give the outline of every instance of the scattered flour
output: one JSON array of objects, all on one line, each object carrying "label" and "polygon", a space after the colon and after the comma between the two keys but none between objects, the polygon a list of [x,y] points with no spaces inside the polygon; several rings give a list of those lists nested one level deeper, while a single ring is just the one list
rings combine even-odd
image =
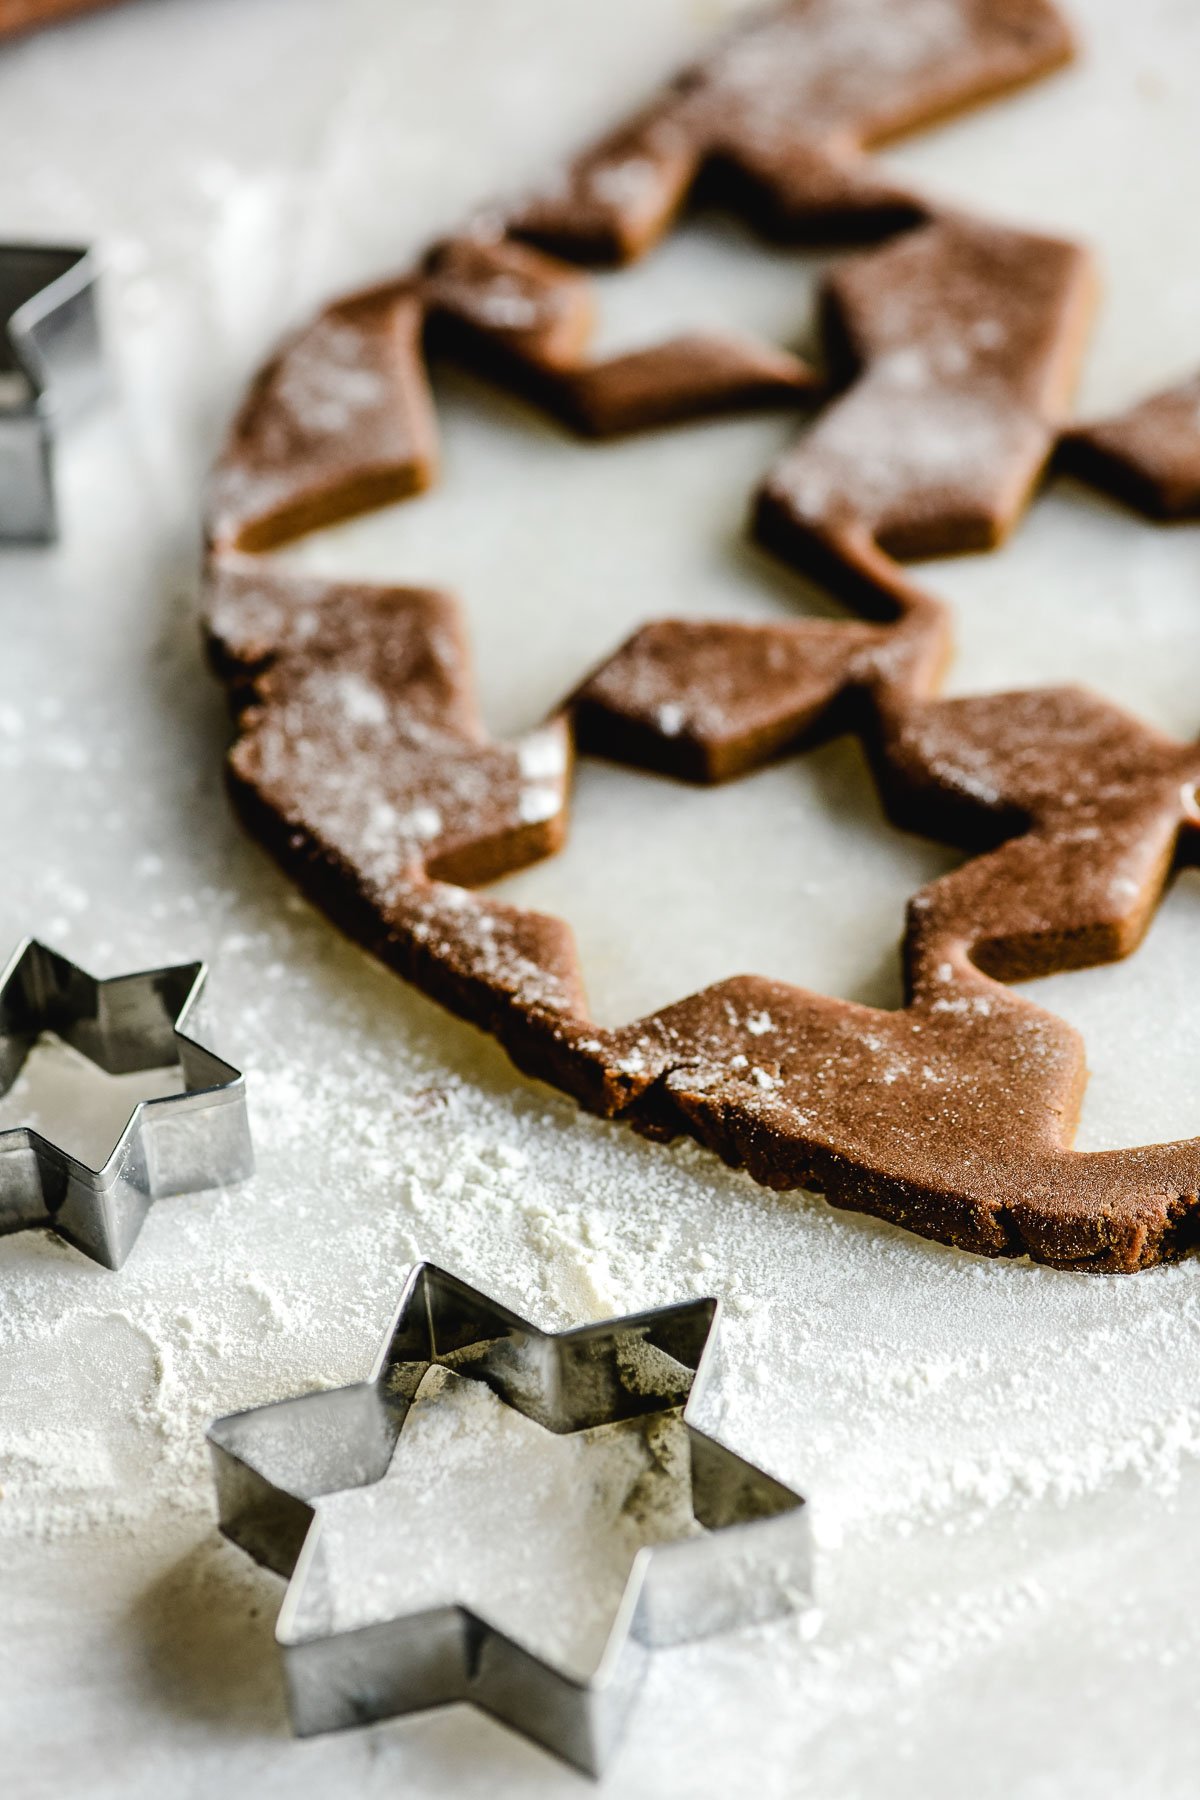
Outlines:
[{"label": "scattered flour", "polygon": [[[456,217],[497,177],[496,142],[531,175],[695,41],[712,8],[579,7],[565,53],[546,0],[515,0],[495,33],[455,0],[410,9],[354,0],[335,43],[320,5],[294,0],[283,45],[276,7],[240,0],[238,57],[199,6],[123,9],[21,46],[0,69],[10,153],[0,175],[14,231],[100,235],[111,249],[112,354],[126,409],[71,434],[60,462],[68,528],[56,553],[12,552],[0,733],[8,803],[5,942],[34,926],[101,973],[205,953],[214,963],[205,1038],[247,1069],[260,1173],[239,1189],[159,1203],[125,1269],[113,1276],[36,1232],[0,1240],[0,1586],[7,1638],[4,1725],[39,1788],[147,1800],[164,1791],[519,1796],[576,1794],[579,1783],[484,1721],[455,1714],[299,1746],[287,1740],[269,1633],[280,1587],[217,1540],[203,1428],[215,1414],[365,1374],[413,1259],[432,1256],[549,1326],[715,1291],[724,1297],[723,1363],[701,1416],[732,1445],[814,1496],[825,1630],[811,1643],[813,1618],[655,1658],[614,1792],[954,1798],[966,1767],[987,1798],[1045,1791],[1185,1796],[1194,1788],[1195,1542],[1200,1263],[1122,1281],[977,1262],[811,1200],[762,1192],[693,1148],[645,1144],[513,1074],[501,1055],[338,941],[238,833],[219,785],[228,722],[199,666],[190,597],[196,481],[246,369],[280,327],[360,272],[365,280]],[[714,618],[775,604],[725,548],[782,428],[738,424],[586,453],[539,429],[489,428],[450,400],[446,488],[328,551],[376,575],[453,582],[463,588],[491,695],[530,717],[637,622],[685,600]],[[1165,229],[1194,189],[1194,22],[1177,6],[1076,0],[1091,52],[1074,77],[979,118],[896,154],[934,188],[1095,236],[1115,277],[1094,401],[1143,393],[1195,350],[1186,234]],[[959,680],[977,688],[1084,677],[1179,732],[1195,730],[1195,546],[1079,499],[1052,499],[1001,556],[932,575],[959,604]],[[1103,1090],[1097,1132],[1193,1089],[1196,901],[1185,876],[1140,958],[1038,987],[1086,1030]],[[899,906],[867,907],[906,847],[832,777],[790,794],[826,963],[868,937],[890,964]],[[728,883],[732,818],[716,794],[686,834]],[[1154,131],[1115,133],[1111,122],[1149,115],[1133,84],[1148,67],[1159,82]],[[548,691],[515,690],[536,629]],[[779,908],[793,938],[811,930],[798,902]],[[696,515],[713,517],[713,542],[677,534]],[[770,923],[738,898],[761,947]],[[1155,195],[1166,145],[1177,180]],[[671,905],[670,935],[698,925]]]},{"label": "scattered flour", "polygon": [[48,1030],[35,1042],[15,1081],[0,1098],[0,1132],[21,1126],[37,1132],[91,1168],[101,1169],[114,1149],[137,1102],[182,1091],[183,1074],[178,1064],[152,1070],[112,1076]]},{"label": "scattered flour", "polygon": [[699,1533],[690,1508],[686,1428],[670,1414],[558,1437],[520,1414],[478,1382],[435,1368],[426,1376],[403,1427],[388,1474],[380,1482],[317,1503],[319,1580],[299,1588],[289,1634],[299,1637],[345,1631],[410,1613],[460,1602],[534,1652],[585,1678],[593,1671],[604,1650],[636,1553],[643,1546]]}]

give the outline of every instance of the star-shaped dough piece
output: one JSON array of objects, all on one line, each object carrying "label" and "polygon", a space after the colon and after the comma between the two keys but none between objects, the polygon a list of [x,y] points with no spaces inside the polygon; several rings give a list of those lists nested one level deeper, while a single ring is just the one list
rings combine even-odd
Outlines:
[{"label": "star-shaped dough piece", "polygon": [[773,236],[791,239],[889,231],[923,216],[926,208],[916,194],[877,171],[866,153],[885,142],[1045,74],[1069,59],[1074,49],[1066,24],[1048,0],[797,0],[753,16],[722,40],[707,58],[681,73],[632,118],[574,161],[555,186],[520,205],[509,218],[510,230],[580,260],[626,262],[661,238],[696,187],[729,203]]},{"label": "star-shaped dough piece", "polygon": [[203,964],[191,963],[98,981],[65,957],[30,939],[17,949],[0,979],[0,1081],[7,1092],[41,1034],[50,1031],[112,1076],[179,1065],[184,1090],[139,1102],[101,1168],[93,1169],[31,1129],[19,1126],[0,1132],[0,1233],[47,1226],[106,1268],[119,1269],[134,1244],[152,1201],[245,1179],[253,1169],[242,1075],[182,1031],[206,978]]},{"label": "star-shaped dough piece", "polygon": [[[650,1650],[785,1615],[804,1605],[810,1587],[807,1518],[802,1498],[691,1424],[687,1409],[711,1371],[717,1302],[702,1300],[550,1334],[428,1263],[413,1270],[380,1356],[365,1382],[276,1403],[218,1421],[210,1430],[221,1530],[251,1555],[291,1580],[277,1626],[293,1728],[306,1735],[468,1700],[590,1774],[599,1774],[617,1743]],[[560,1437],[623,1425],[643,1430],[663,1420],[674,1433],[680,1478],[671,1531],[643,1531],[596,1666],[585,1674],[530,1643],[521,1596],[491,1594],[486,1611],[455,1589],[453,1570],[431,1589],[411,1527],[419,1512],[389,1506],[388,1476],[430,1369],[448,1370],[466,1389],[480,1383],[524,1421]],[[512,1519],[502,1503],[504,1470],[488,1470],[488,1448],[515,1442],[484,1436],[485,1408],[467,1405],[454,1420],[457,1434],[477,1433],[476,1451],[458,1477],[479,1484],[472,1504],[483,1514],[500,1494],[490,1532],[511,1530]],[[570,1500],[585,1509],[590,1497],[583,1487]],[[538,1460],[525,1431],[522,1451]]]}]

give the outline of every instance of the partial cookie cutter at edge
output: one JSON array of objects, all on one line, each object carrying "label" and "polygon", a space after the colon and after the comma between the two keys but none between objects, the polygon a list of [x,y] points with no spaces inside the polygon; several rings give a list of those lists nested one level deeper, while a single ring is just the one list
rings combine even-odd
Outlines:
[{"label": "partial cookie cutter at edge", "polygon": [[97,981],[65,957],[30,939],[19,945],[0,978],[0,1092],[8,1092],[39,1034],[49,1030],[112,1075],[180,1065],[185,1091],[139,1101],[103,1167],[94,1170],[29,1127],[17,1126],[0,1132],[0,1234],[47,1226],[106,1268],[119,1269],[137,1238],[152,1201],[240,1181],[254,1170],[242,1074],[181,1031],[206,979],[205,965],[198,962]]},{"label": "partial cookie cutter at edge", "polygon": [[97,264],[88,248],[0,244],[0,540],[49,542],[58,535],[53,475],[53,440],[59,424],[95,399],[103,389],[100,331],[95,298]]},{"label": "partial cookie cutter at edge", "polygon": [[[686,1415],[714,1370],[719,1303],[703,1298],[557,1333],[542,1331],[431,1263],[418,1263],[407,1282],[382,1351],[367,1381],[277,1402],[218,1420],[209,1429],[221,1532],[256,1560],[291,1580],[276,1627],[293,1727],[302,1737],[455,1702],[471,1702],[588,1774],[599,1775],[616,1745],[651,1650],[786,1616],[807,1604],[811,1590],[809,1530],[805,1499],[691,1424]],[[374,1484],[386,1474],[407,1413],[425,1372],[436,1363],[484,1383],[513,1409],[559,1434],[679,1408],[688,1432],[693,1513],[705,1534],[640,1549],[596,1672],[585,1681],[540,1658],[452,1598],[440,1607],[338,1633],[329,1601],[318,1497]]]}]

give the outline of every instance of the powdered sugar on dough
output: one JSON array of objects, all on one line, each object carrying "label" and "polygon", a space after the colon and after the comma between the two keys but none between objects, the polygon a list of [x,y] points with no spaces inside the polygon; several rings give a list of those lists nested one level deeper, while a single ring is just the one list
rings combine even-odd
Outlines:
[{"label": "powdered sugar on dough", "polygon": [[815,524],[836,513],[864,510],[883,533],[917,486],[961,494],[964,505],[990,498],[998,467],[1044,454],[1045,430],[1034,417],[999,401],[993,392],[936,386],[917,368],[898,356],[886,360],[870,390],[852,393],[816,425],[784,467],[799,510]]},{"label": "powdered sugar on dough", "polygon": [[349,432],[356,422],[385,405],[388,395],[387,381],[377,367],[378,335],[342,318],[321,318],[289,347],[278,379],[272,387],[272,407],[265,419],[260,448],[261,463],[228,462],[217,468],[210,483],[210,502],[217,530],[224,519],[233,521],[265,511],[287,498],[295,485],[295,468],[286,465],[303,456],[305,446]]},{"label": "powdered sugar on dough", "polygon": [[371,364],[377,352],[372,333],[341,317],[328,317],[318,321],[305,335],[301,347],[288,355],[274,393],[281,414],[273,423],[274,438],[267,448],[284,455],[295,437],[330,435],[351,430],[359,417],[385,403],[388,388],[381,372]]},{"label": "powdered sugar on dough", "polygon": [[960,0],[920,0],[897,7],[894,0],[811,0],[788,17],[751,28],[710,64],[712,103],[734,103],[759,142],[794,136],[799,121],[814,137],[858,123],[862,115],[888,100],[897,80],[939,65],[970,41]]},{"label": "powdered sugar on dough", "polygon": [[351,706],[339,685],[336,713],[312,696],[323,726],[320,737],[307,728],[307,713],[298,706],[268,718],[254,739],[256,775],[263,787],[285,793],[297,819],[318,827],[322,843],[364,873],[374,889],[385,896],[400,879],[455,847],[504,830],[511,824],[552,820],[564,803],[564,783],[522,784],[513,754],[501,748],[490,753],[426,726],[373,707],[374,690],[353,688]]}]

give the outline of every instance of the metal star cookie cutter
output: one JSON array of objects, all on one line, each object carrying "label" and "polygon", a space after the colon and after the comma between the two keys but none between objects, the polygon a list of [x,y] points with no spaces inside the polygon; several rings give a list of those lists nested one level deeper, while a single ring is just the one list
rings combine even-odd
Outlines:
[{"label": "metal star cookie cutter", "polygon": [[96,262],[88,249],[0,243],[0,539],[50,541],[57,535],[53,474],[53,440],[60,422],[92,400],[102,388],[100,333],[95,302]]},{"label": "metal star cookie cutter", "polygon": [[180,1065],[185,1091],[139,1101],[103,1166],[95,1170],[27,1126],[0,1131],[0,1234],[48,1225],[78,1249],[110,1269],[120,1268],[136,1239],[152,1201],[238,1181],[253,1171],[243,1075],[181,1030],[202,989],[207,969],[198,962],[98,981],[62,955],[29,938],[18,947],[0,978],[0,1093],[9,1091],[37,1037],[49,1030],[111,1075]]},{"label": "metal star cookie cutter", "polygon": [[[459,1701],[470,1701],[590,1775],[598,1775],[615,1747],[651,1651],[793,1613],[811,1594],[808,1514],[803,1498],[692,1425],[686,1414],[715,1369],[718,1301],[700,1299],[561,1332],[545,1332],[429,1262],[413,1268],[377,1362],[365,1382],[269,1404],[218,1420],[209,1429],[221,1531],[258,1561],[290,1580],[276,1628],[293,1728],[299,1736],[316,1734]],[[483,1382],[507,1404],[557,1434],[671,1410],[683,1417],[690,1449],[692,1510],[704,1533],[639,1549],[599,1664],[587,1681],[566,1673],[457,1602],[349,1630],[336,1629],[322,1542],[320,1497],[369,1486],[384,1476],[422,1376],[437,1363]]]}]

